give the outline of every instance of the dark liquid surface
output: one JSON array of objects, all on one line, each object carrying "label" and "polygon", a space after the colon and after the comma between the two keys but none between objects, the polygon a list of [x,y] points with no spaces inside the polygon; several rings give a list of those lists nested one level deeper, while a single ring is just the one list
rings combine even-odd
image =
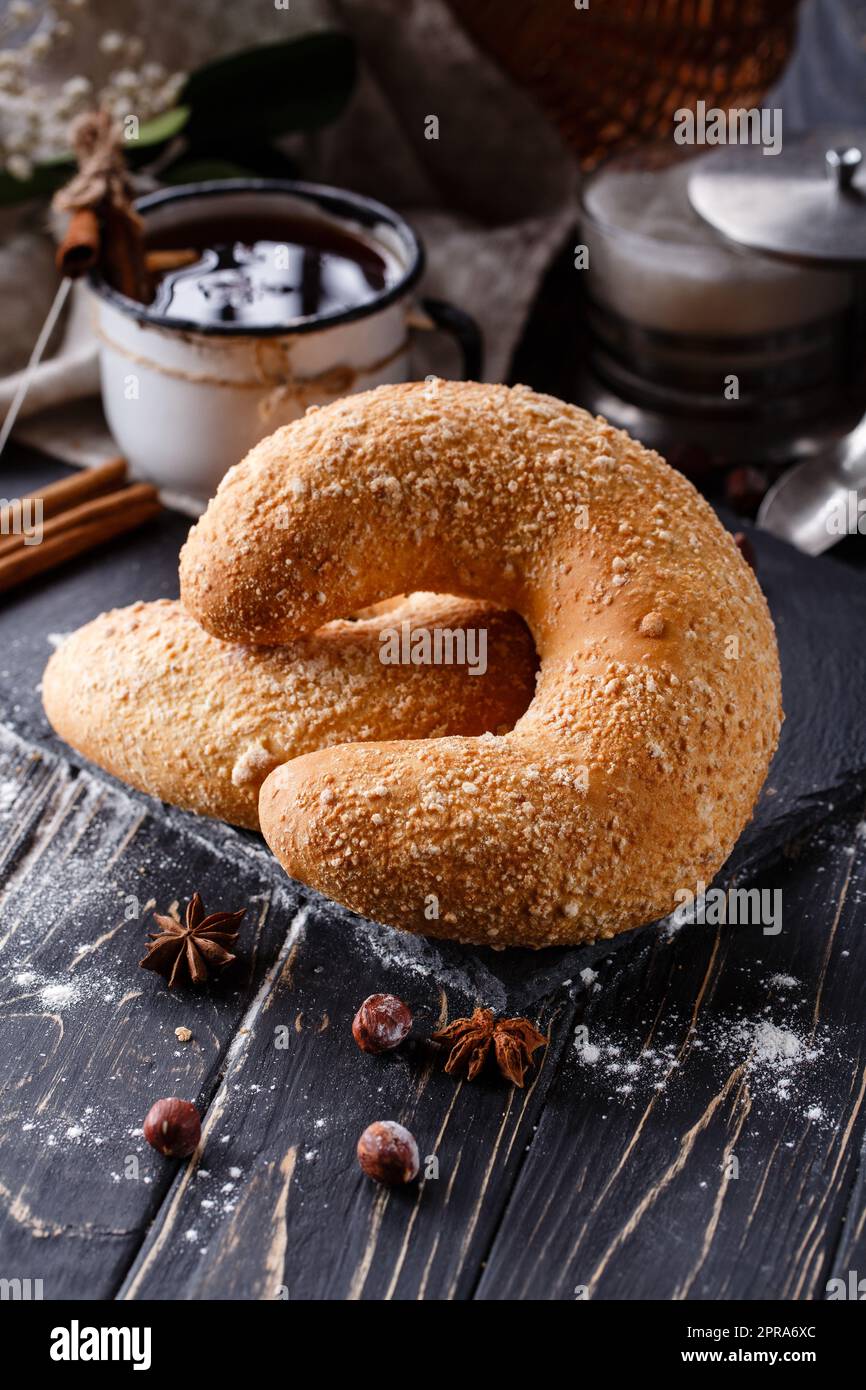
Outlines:
[{"label": "dark liquid surface", "polygon": [[217,220],[203,217],[147,237],[148,249],[193,249],[201,254],[198,262],[160,276],[151,308],[166,317],[204,325],[286,327],[303,320],[326,318],[371,301],[397,278],[393,270],[372,246],[332,225],[312,219],[241,217]]}]

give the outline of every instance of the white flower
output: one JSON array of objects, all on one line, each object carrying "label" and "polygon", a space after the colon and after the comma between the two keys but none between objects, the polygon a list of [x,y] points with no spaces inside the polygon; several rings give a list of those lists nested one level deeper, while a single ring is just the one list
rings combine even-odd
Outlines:
[{"label": "white flower", "polygon": [[27,153],[29,146],[29,142],[26,133],[20,129],[7,132],[4,141],[5,147],[8,152],[15,153]]},{"label": "white flower", "polygon": [[90,105],[90,98],[85,92],[75,91],[64,93],[56,100],[53,113],[56,118],[68,124],[70,118]]},{"label": "white flower", "polygon": [[6,160],[6,171],[14,178],[23,181],[27,180],[32,176],[33,170],[31,162],[22,154],[13,154]]},{"label": "white flower", "polygon": [[61,90],[65,97],[77,99],[78,98],[88,96],[92,90],[92,84],[89,78],[83,75],[78,75],[68,79],[64,82]]},{"label": "white flower", "polygon": [[108,55],[120,52],[123,48],[125,43],[125,39],[123,35],[117,31],[107,31],[100,37],[98,45],[101,52]]},{"label": "white flower", "polygon": [[116,120],[124,120],[133,110],[142,122],[173,108],[187,77],[182,73],[171,73],[167,66],[155,61],[142,62],[144,47],[139,38],[111,29],[90,44],[89,54],[74,65],[80,74],[47,84],[41,69],[45,57],[61,39],[77,41],[79,27],[74,14],[85,8],[89,0],[46,0],[39,6],[28,0],[0,0],[0,30],[9,30],[12,21],[26,23],[30,33],[18,48],[0,52],[0,166],[21,179],[30,178],[31,166],[56,157],[68,148],[69,120],[88,105],[105,107]]},{"label": "white flower", "polygon": [[106,109],[118,121],[122,121],[129,113],[129,101],[125,94],[105,89],[100,98],[100,106]]},{"label": "white flower", "polygon": [[137,91],[140,85],[140,79],[137,73],[130,69],[122,69],[112,75],[110,79],[110,85],[118,91]]},{"label": "white flower", "polygon": [[26,44],[26,49],[31,56],[37,58],[41,58],[47,55],[50,51],[52,47],[52,34],[50,30],[41,30],[33,34]]}]

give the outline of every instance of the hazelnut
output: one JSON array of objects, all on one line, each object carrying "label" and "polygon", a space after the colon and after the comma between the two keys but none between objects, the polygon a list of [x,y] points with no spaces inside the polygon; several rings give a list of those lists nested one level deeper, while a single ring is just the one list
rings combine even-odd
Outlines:
[{"label": "hazelnut", "polygon": [[412,1015],[406,1003],[391,994],[375,994],[368,997],[359,1008],[352,1025],[353,1036],[359,1048],[365,1052],[376,1054],[394,1049],[404,1041],[412,1026]]},{"label": "hazelnut", "polygon": [[143,1134],[148,1143],[166,1157],[186,1157],[194,1152],[201,1138],[201,1124],[198,1112],[192,1103],[173,1097],[158,1100],[150,1109],[144,1121]]},{"label": "hazelnut", "polygon": [[365,1130],[358,1141],[357,1152],[359,1164],[366,1175],[375,1181],[389,1185],[398,1185],[412,1181],[417,1175],[419,1168],[419,1154],[417,1144],[412,1134],[401,1125],[393,1121],[380,1121],[372,1124]]}]

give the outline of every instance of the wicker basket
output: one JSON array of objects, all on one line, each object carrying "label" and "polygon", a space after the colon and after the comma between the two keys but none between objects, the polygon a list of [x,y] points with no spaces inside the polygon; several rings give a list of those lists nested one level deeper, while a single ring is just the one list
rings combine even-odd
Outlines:
[{"label": "wicker basket", "polygon": [[798,0],[590,0],[588,9],[577,10],[570,0],[447,0],[462,25],[517,83],[527,89],[578,155],[583,168],[591,168],[610,152],[672,133],[674,111],[694,107],[699,99],[723,108],[756,106],[782,69],[790,49]]}]

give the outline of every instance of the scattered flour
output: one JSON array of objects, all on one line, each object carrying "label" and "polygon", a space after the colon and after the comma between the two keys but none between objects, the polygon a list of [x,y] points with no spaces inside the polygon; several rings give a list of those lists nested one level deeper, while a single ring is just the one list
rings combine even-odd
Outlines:
[{"label": "scattered flour", "polygon": [[53,1010],[58,1010],[75,1002],[77,997],[81,997],[74,984],[63,982],[45,985],[39,992],[39,1002],[42,1007]]},{"label": "scattered flour", "polygon": [[483,998],[487,1006],[499,1013],[506,1010],[507,994],[502,981],[479,960],[466,957],[465,953],[449,949],[450,943],[438,943],[432,939],[394,931],[376,924],[354,919],[347,912],[347,918],[355,926],[356,938],[384,970],[406,977],[433,980],[447,990],[453,990],[469,997]]},{"label": "scattered flour", "polygon": [[14,970],[10,979],[15,988],[23,992],[24,998],[30,1000],[47,1013],[59,1014],[87,1001],[99,999],[110,1004],[118,995],[119,987],[118,980],[101,969],[92,969],[74,975],[65,970],[59,974],[48,976],[34,969],[24,969]]},{"label": "scattered flour", "polygon": [[[790,1029],[778,1027],[769,1020],[762,1020],[755,1025],[745,1022],[736,1026],[732,1035],[735,1043],[740,1042],[751,1045],[749,1064],[751,1068],[767,1064],[774,1064],[780,1067],[785,1067],[803,1057],[805,1046],[801,1039]],[[812,1052],[812,1058],[818,1056],[819,1052]]]},{"label": "scattered flour", "polygon": [[[581,1025],[576,1028],[574,1046],[576,1061],[581,1068],[593,1068],[593,1076],[609,1085],[608,1098],[629,1098],[646,1103],[653,1093],[664,1093],[692,1050],[705,1052],[719,1070],[719,1079],[743,1066],[752,1098],[763,1103],[795,1102],[809,1121],[817,1123],[826,1120],[824,1109],[813,1100],[822,1082],[821,1066],[833,1052],[826,1027],[815,1032],[799,1030],[791,1023],[778,1024],[766,1009],[756,1016],[706,1021],[684,1041],[658,1043],[646,1048],[637,1037],[632,1041],[606,1028]],[[675,1020],[668,1016],[668,1023],[675,1026]]]}]

